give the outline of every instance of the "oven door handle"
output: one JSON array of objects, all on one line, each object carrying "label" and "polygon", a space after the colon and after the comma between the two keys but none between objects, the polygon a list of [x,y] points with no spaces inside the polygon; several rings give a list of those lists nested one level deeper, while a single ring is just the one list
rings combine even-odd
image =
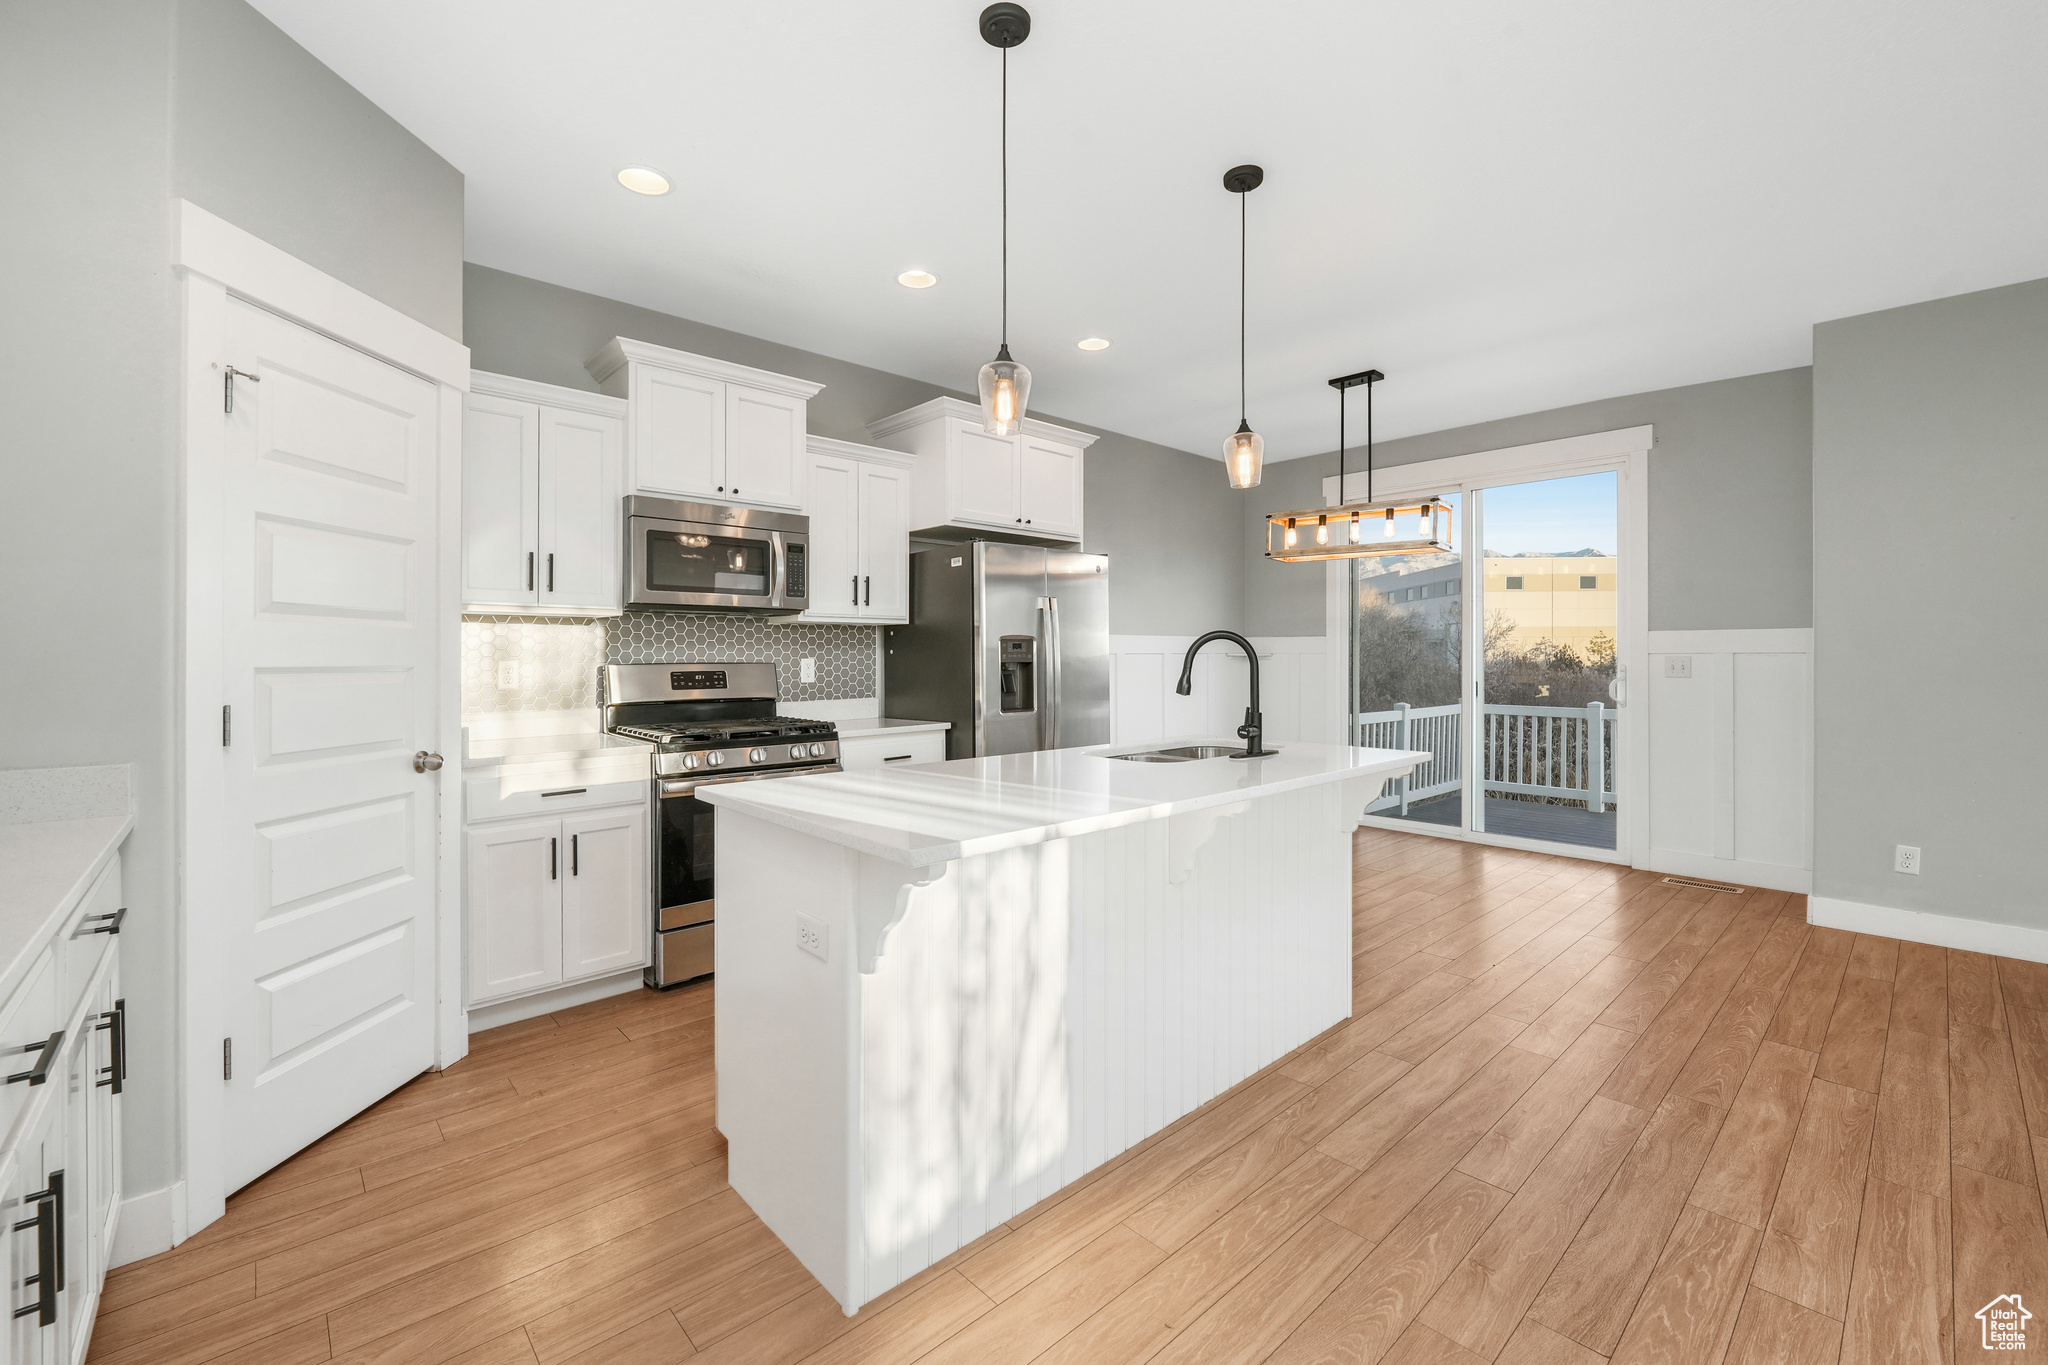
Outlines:
[{"label": "oven door handle", "polygon": [[657,779],[659,796],[665,798],[691,795],[701,788],[782,777],[835,773],[843,770],[838,761],[832,763],[773,771],[739,774],[728,777],[696,779]]}]

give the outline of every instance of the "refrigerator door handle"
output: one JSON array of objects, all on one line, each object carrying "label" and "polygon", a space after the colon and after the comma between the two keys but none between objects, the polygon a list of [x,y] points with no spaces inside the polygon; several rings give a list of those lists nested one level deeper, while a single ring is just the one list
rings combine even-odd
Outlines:
[{"label": "refrigerator door handle", "polygon": [[1041,737],[1042,748],[1060,749],[1060,714],[1062,674],[1061,640],[1057,597],[1047,596],[1039,599],[1045,645],[1045,674],[1040,687]]}]

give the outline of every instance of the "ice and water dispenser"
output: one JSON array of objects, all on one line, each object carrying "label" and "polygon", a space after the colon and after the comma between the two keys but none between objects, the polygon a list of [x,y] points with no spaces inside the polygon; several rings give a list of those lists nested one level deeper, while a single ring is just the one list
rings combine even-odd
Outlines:
[{"label": "ice and water dispenser", "polygon": [[1036,637],[1029,635],[1006,635],[999,637],[1000,671],[1000,709],[1002,713],[1030,712],[1035,709],[1035,657]]}]

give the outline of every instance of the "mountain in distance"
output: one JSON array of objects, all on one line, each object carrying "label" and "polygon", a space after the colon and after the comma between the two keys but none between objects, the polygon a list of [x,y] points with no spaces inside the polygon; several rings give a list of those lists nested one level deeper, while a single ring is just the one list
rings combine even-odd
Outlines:
[{"label": "mountain in distance", "polygon": [[1569,552],[1548,552],[1530,551],[1520,552],[1514,555],[1501,555],[1489,550],[1485,552],[1487,558],[1563,558],[1586,557],[1613,557],[1610,553],[1589,547]]}]

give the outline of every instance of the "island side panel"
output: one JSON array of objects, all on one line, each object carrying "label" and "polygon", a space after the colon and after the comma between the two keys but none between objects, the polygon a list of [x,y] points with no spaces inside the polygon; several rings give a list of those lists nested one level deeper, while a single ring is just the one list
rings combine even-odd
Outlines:
[{"label": "island side panel", "polygon": [[1250,798],[1239,804],[962,860],[931,885],[915,888],[872,973],[860,980],[863,1298],[865,1302],[1084,1175],[1347,1017],[1350,1007],[1351,830],[1333,786]]},{"label": "island side panel", "polygon": [[[848,849],[722,807],[717,813],[716,1061],[718,1127],[728,1140],[728,1179],[733,1188],[850,1314],[866,1297],[857,1287],[859,1231],[854,1221],[858,1153],[855,1144],[858,1028],[853,907],[857,857]],[[798,945],[800,913],[827,926],[826,958],[821,960]]]}]

